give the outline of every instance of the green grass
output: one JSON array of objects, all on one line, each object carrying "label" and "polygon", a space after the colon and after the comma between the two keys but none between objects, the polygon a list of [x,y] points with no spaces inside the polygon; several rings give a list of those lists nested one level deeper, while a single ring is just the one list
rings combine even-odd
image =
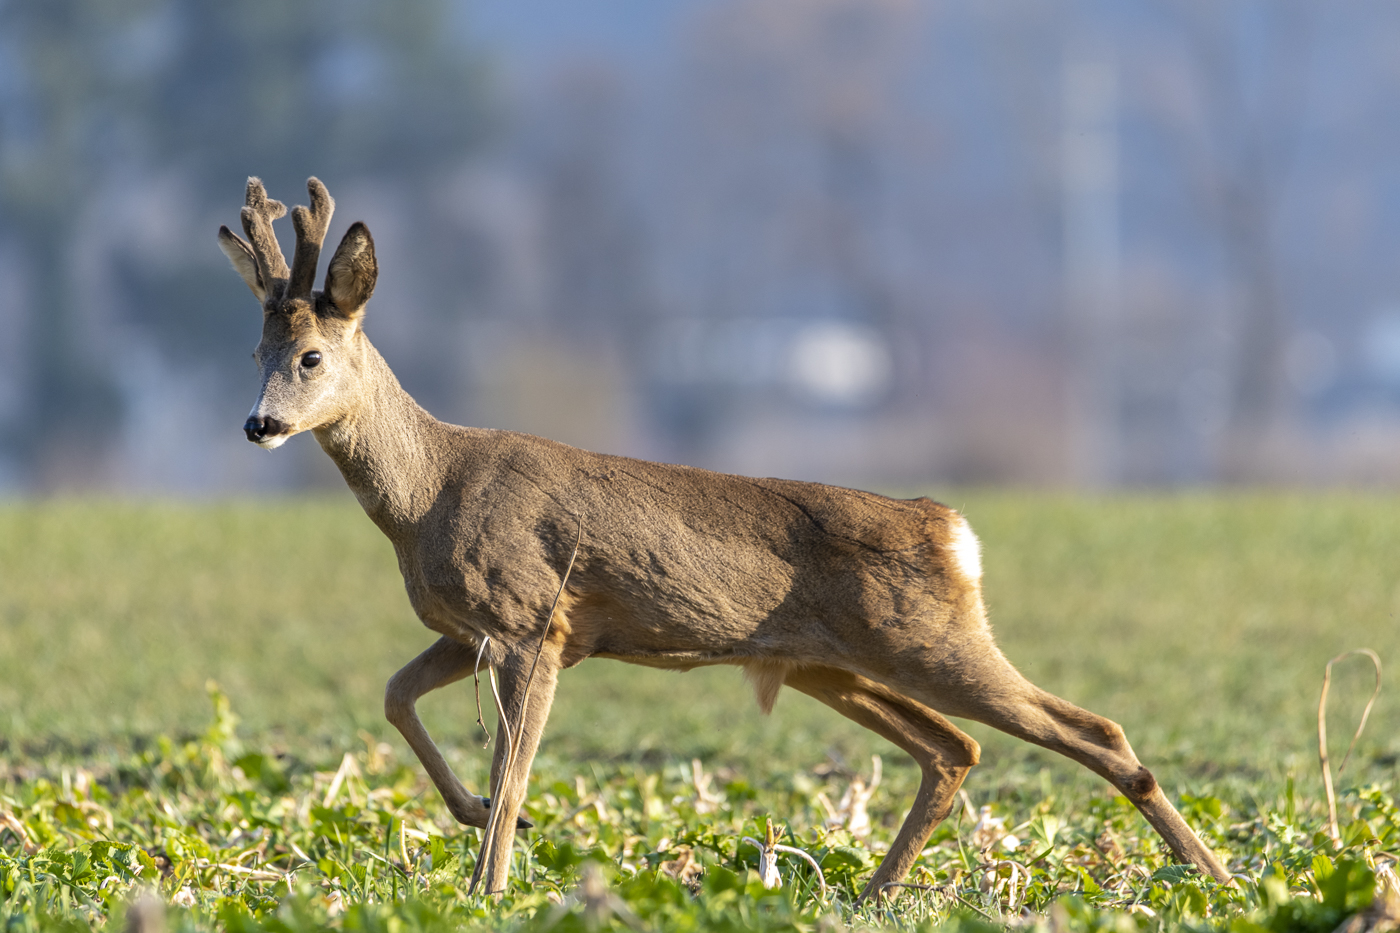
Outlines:
[{"label": "green grass", "polygon": [[[380,711],[383,683],[434,638],[409,611],[390,546],[348,497],[213,504],[56,501],[0,505],[0,777],[0,805],[49,830],[56,858],[94,843],[66,809],[79,799],[71,775],[93,773],[98,805],[135,828],[105,835],[143,850],[165,847],[163,794],[187,831],[217,850],[255,810],[294,863],[286,839],[323,861],[329,851],[371,879],[347,886],[338,870],[304,869],[282,887],[244,883],[248,896],[228,894],[229,876],[189,866],[199,910],[178,921],[201,926],[226,912],[296,903],[324,921],[327,890],[392,909],[394,868],[373,876],[389,819],[405,819],[459,851],[463,841]],[[1168,791],[1216,801],[1193,818],[1218,826],[1217,843],[1241,856],[1271,838],[1274,849],[1238,863],[1259,875],[1280,858],[1297,863],[1276,873],[1300,890],[1323,883],[1312,863],[1321,810],[1314,721],[1322,667],[1336,652],[1367,645],[1388,662],[1400,657],[1400,497],[1336,494],[1167,495],[1090,498],[959,492],[941,497],[965,511],[983,540],[987,599],[1003,650],[1035,683],[1120,722]],[[550,846],[647,846],[709,831],[713,865],[743,868],[737,839],[770,814],[809,847],[833,849],[813,796],[842,790],[831,760],[858,769],[876,751],[886,759],[887,783],[872,803],[877,841],[895,830],[917,776],[899,751],[788,690],[771,717],[760,717],[736,669],[672,674],[594,660],[564,674],[537,768],[542,839]],[[1092,852],[1096,825],[1120,825],[1125,847],[1150,873],[1165,865],[1144,825],[1081,768],[968,723],[985,754],[966,786],[975,803],[991,802],[1015,824],[1050,814],[1072,830],[1071,844],[1041,865],[1081,863],[1103,893],[1113,875]],[[1352,821],[1383,838],[1400,749],[1400,707],[1392,692],[1382,694],[1343,784]],[[480,786],[486,764],[469,683],[424,698],[419,709],[469,785]],[[319,823],[303,812],[347,750],[356,750],[366,774],[355,816]],[[1331,734],[1337,759],[1371,686],[1370,666],[1350,660],[1334,675]],[[686,775],[693,756],[729,779],[728,808],[707,818],[686,810]],[[1073,890],[1085,901],[1084,925],[1120,903],[1057,867],[1027,906],[1044,911],[1058,891]],[[461,918],[468,903],[445,875],[419,872],[413,889],[433,917]],[[575,776],[617,801],[615,825],[580,826],[562,816],[578,804]],[[209,734],[208,680],[218,682],[243,720],[237,736]],[[790,889],[772,910],[798,925],[826,908]],[[539,905],[524,886],[494,916],[501,923],[526,923]],[[1194,916],[1167,903],[1186,895],[1169,879],[1142,888],[1178,924]],[[272,784],[228,763],[250,753],[280,764]],[[538,888],[570,890],[576,866],[554,873],[532,861]],[[1235,917],[1282,908],[1255,887],[1251,903],[1218,902]],[[954,907],[929,896],[927,910],[885,920],[944,922]],[[924,859],[929,879],[966,878],[933,853]],[[734,888],[711,892],[710,906],[752,896],[741,876]],[[682,896],[666,888],[634,895],[637,904]],[[14,838],[0,830],[0,858],[17,858]],[[967,837],[949,823],[940,832],[944,849]],[[36,923],[43,898],[34,893],[21,916]],[[332,845],[323,829],[358,828]],[[648,922],[671,926],[660,906]],[[56,915],[83,919],[71,904]],[[112,888],[125,898],[135,881]]]},{"label": "green grass", "polygon": [[[124,735],[191,732],[203,727],[206,680],[220,682],[252,731],[343,743],[361,729],[393,738],[380,713],[383,683],[435,637],[411,615],[389,543],[347,498],[322,501],[284,500],[216,505],[66,501],[0,506],[0,734],[12,744],[60,739],[75,745]],[[1003,650],[1034,682],[1121,722],[1144,755],[1229,768],[1312,755],[1313,718],[1323,662],[1341,650],[1367,644],[1389,660],[1400,656],[1400,498],[1335,495],[1174,496],[1085,499],[1005,494],[947,496],[970,516],[984,541],[987,601]],[[883,747],[809,700],[786,691],[772,719],[760,718],[735,669],[722,668],[675,675],[595,660],[565,673],[546,743],[564,755],[624,757],[646,752],[752,759],[828,745],[857,757]],[[468,692],[459,686],[422,702],[433,727],[466,744],[475,716]],[[1373,714],[1367,747],[1372,758],[1400,752],[1400,707],[1385,693]],[[1354,714],[1370,680],[1362,661],[1338,672],[1337,710]],[[1018,747],[975,725],[969,727],[994,755]]]}]

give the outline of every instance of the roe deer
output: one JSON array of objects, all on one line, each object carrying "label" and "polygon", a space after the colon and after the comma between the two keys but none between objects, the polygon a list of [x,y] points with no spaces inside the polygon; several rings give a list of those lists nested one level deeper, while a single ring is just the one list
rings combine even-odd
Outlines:
[{"label": "roe deer", "polygon": [[[363,222],[351,225],[330,260],[322,292],[312,282],[334,204],[319,180],[309,179],[310,206],[292,211],[297,243],[289,271],[272,230],[285,208],[251,177],[241,217],[248,242],[222,227],[219,244],[263,307],[263,332],[255,355],[262,387],[244,429],[249,440],[269,450],[307,429],[336,464],[366,513],[393,543],[412,608],[441,638],[389,680],[385,713],[407,740],[458,822],[485,829],[475,878],[489,894],[505,890],[514,825],[561,670],[594,656],[680,671],[715,663],[741,666],[767,713],[784,685],[808,694],[908,752],[923,775],[910,813],[861,897],[877,896],[908,873],[934,827],[949,814],[965,776],[979,760],[979,745],[944,716],[972,719],[1067,756],[1108,780],[1138,808],[1179,859],[1228,884],[1230,875],[1169,802],[1116,725],[1030,684],[997,650],[982,603],[979,542],[959,512],[925,498],[902,500],[814,483],[750,478],[593,453],[533,436],[442,424],[414,402],[365,335],[361,322],[378,275],[373,242]],[[415,714],[419,696],[472,674],[485,660],[499,673],[504,736],[493,753],[490,798],[476,796],[461,785]]]}]

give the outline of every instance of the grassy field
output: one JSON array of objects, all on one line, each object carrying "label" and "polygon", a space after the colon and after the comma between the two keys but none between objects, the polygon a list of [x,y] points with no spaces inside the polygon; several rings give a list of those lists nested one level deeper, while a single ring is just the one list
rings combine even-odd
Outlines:
[{"label": "grassy field", "polygon": [[[383,682],[434,638],[410,613],[390,547],[349,498],[216,504],[41,501],[0,507],[0,805],[42,849],[26,855],[15,830],[0,833],[0,925],[120,923],[120,906],[144,883],[195,907],[171,920],[183,926],[402,924],[548,925],[547,891],[570,892],[584,856],[601,858],[644,927],[722,928],[748,909],[740,926],[801,927],[833,912],[849,924],[985,923],[1073,896],[1056,921],[1070,926],[1145,925],[1323,923],[1326,882],[1355,901],[1377,853],[1400,848],[1392,797],[1400,751],[1400,703],[1384,691],[1340,787],[1355,846],[1337,853],[1324,838],[1314,716],[1324,663],[1339,651],[1366,645],[1388,662],[1400,656],[1400,498],[1341,494],[1164,495],[1091,498],[963,492],[938,496],[965,511],[982,537],[991,617],[1005,653],[1037,684],[1119,721],[1159,780],[1252,883],[1233,895],[1170,873],[1145,825],[1095,777],[1049,755],[968,723],[985,756],[966,784],[970,802],[1008,821],[1028,851],[974,846],[971,818],[941,827],[919,871],[943,889],[905,898],[920,905],[891,915],[852,908],[848,894],[897,827],[918,776],[900,752],[790,690],[764,718],[733,668],[670,674],[594,660],[564,674],[537,770],[536,833],[520,874],[536,882],[488,908],[461,891],[473,833],[458,833],[380,712]],[[766,894],[741,872],[758,854],[740,841],[769,817],[820,858],[845,892],[823,902],[796,868],[780,894]],[[426,697],[419,707],[469,786],[480,786],[486,761],[469,685]],[[873,752],[885,759],[885,782],[871,802],[874,832],[862,840],[827,827],[818,792],[834,801]],[[1337,667],[1332,694],[1334,757],[1338,758],[1372,685],[1369,664],[1355,659]],[[654,868],[687,845],[708,868],[698,900]],[[716,774],[717,810],[698,814],[690,760]],[[244,860],[268,877],[212,868],[257,834],[264,850]],[[98,896],[72,877],[75,853],[113,878]],[[212,718],[210,680],[243,722]],[[347,751],[354,771],[334,800],[326,797]],[[48,887],[15,874],[47,858]],[[585,921],[560,914],[555,930]]]}]

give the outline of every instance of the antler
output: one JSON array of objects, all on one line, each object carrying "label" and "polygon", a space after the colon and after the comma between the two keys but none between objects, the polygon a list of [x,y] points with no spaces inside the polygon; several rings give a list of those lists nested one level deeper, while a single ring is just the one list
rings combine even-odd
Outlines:
[{"label": "antler", "polygon": [[324,185],[316,177],[310,177],[307,182],[311,205],[309,209],[304,206],[296,206],[291,213],[297,239],[287,293],[288,297],[309,297],[312,289],[320,252],[334,208],[334,202]]},{"label": "antler", "polygon": [[268,298],[278,297],[288,277],[288,270],[272,226],[272,221],[283,216],[287,210],[282,203],[268,198],[263,184],[259,178],[249,177],[247,184],[245,205],[241,212],[242,226],[251,243],[252,251],[257,263],[259,275]]},{"label": "antler", "polygon": [[256,265],[258,281],[255,292],[260,291],[265,301],[276,301],[282,298],[309,298],[321,249],[334,208],[334,202],[324,185],[314,176],[307,181],[311,207],[298,206],[291,212],[297,239],[290,272],[274,233],[272,222],[286,214],[285,204],[269,198],[260,179],[250,176],[247,185],[246,203],[241,212],[242,224],[251,246],[221,227],[226,253],[235,243],[252,256]]}]

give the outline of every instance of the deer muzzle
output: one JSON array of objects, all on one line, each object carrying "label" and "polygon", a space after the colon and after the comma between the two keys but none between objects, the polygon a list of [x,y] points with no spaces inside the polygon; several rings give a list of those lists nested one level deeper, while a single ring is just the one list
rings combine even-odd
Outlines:
[{"label": "deer muzzle", "polygon": [[254,415],[248,418],[244,425],[244,430],[248,440],[265,447],[269,441],[288,432],[290,426],[274,418]]}]

